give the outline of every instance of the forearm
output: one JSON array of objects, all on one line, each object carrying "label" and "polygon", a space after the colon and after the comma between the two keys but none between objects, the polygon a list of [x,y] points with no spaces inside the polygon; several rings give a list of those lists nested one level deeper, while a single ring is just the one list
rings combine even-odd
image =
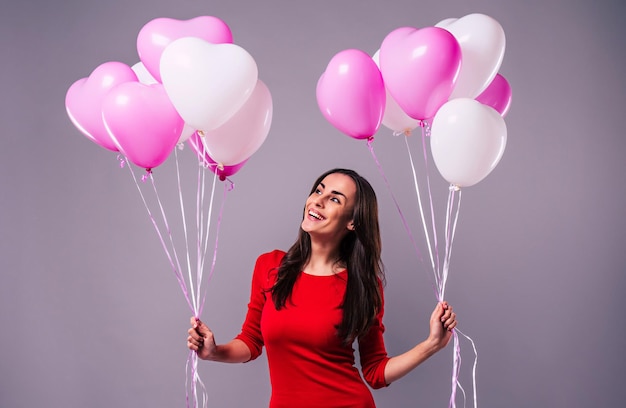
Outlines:
[{"label": "forearm", "polygon": [[251,357],[251,352],[247,345],[242,341],[238,339],[234,339],[227,343],[216,346],[215,354],[207,359],[209,360],[227,363],[241,363],[249,361]]},{"label": "forearm", "polygon": [[403,377],[434,354],[441,349],[436,343],[428,339],[416,345],[416,346],[404,353],[393,357],[387,362],[384,373],[386,383],[389,384]]}]

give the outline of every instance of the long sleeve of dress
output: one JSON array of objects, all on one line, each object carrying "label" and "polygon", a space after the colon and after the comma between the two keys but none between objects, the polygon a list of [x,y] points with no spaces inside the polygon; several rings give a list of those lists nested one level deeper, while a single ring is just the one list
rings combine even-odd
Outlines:
[{"label": "long sleeve of dress", "polygon": [[270,271],[280,262],[275,260],[282,258],[284,253],[280,251],[274,251],[262,255],[257,259],[254,270],[252,279],[250,300],[248,306],[248,311],[240,333],[236,338],[244,342],[250,350],[251,354],[250,360],[254,360],[262,354],[264,343],[261,331],[261,321],[262,311],[265,304],[267,295],[266,291],[270,286]]},{"label": "long sleeve of dress", "polygon": [[359,351],[361,367],[364,379],[374,389],[382,388],[388,386],[386,382],[384,373],[386,364],[389,360],[384,341],[383,336],[385,328],[382,322],[384,311],[384,296],[381,308],[367,334],[358,339],[359,347]]}]

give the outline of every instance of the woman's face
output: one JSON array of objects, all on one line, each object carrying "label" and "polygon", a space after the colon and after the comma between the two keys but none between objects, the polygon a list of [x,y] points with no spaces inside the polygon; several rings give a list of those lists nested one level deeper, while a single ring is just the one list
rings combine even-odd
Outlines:
[{"label": "woman's face", "polygon": [[338,173],[333,173],[326,176],[320,183],[306,201],[304,217],[301,226],[303,230],[313,237],[317,237],[340,241],[349,231],[353,229],[353,222],[352,218],[356,194],[356,186],[352,178],[344,174]]}]

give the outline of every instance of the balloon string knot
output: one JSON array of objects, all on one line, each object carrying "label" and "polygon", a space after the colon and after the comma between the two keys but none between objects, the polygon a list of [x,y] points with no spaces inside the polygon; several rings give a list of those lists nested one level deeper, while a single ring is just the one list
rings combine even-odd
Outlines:
[{"label": "balloon string knot", "polygon": [[142,177],[142,182],[146,182],[150,177],[152,174],[152,168],[146,168],[146,172]]}]

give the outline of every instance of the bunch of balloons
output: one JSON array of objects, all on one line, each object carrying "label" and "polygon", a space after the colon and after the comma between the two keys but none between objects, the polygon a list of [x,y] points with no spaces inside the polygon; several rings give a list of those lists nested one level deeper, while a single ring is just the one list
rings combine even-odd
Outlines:
[{"label": "bunch of balloons", "polygon": [[[66,92],[65,106],[70,120],[85,136],[100,146],[123,155],[127,161],[147,170],[142,180],[151,180],[162,221],[160,228],[130,165],[130,171],[177,280],[194,315],[201,316],[206,296],[206,284],[211,278],[215,266],[219,230],[226,193],[232,189],[232,183],[224,183],[224,196],[214,232],[215,244],[208,278],[204,272],[211,229],[213,203],[216,182],[238,172],[263,143],[268,135],[273,113],[272,97],[266,85],[259,79],[256,62],[246,50],[234,44],[231,31],[222,20],[211,16],[201,16],[184,21],[167,18],[158,18],[147,23],[137,35],[137,49],[140,61],[131,66],[115,61],[100,64],[88,77],[75,81]],[[175,240],[151,170],[162,164],[175,149],[184,142],[189,145],[199,160],[195,225],[196,245],[189,245],[193,230],[188,227],[177,154],[175,154],[180,210],[184,240]],[[198,374],[196,353],[190,352],[187,364],[187,406],[199,407],[198,386],[202,391],[202,406],[206,406],[206,390]],[[206,167],[213,172],[213,185],[207,206],[205,199]],[[177,255],[182,246],[186,257]],[[191,261],[193,251],[197,253],[195,263]]]},{"label": "bunch of balloons", "polygon": [[[504,56],[505,38],[503,29],[496,20],[486,15],[475,13],[459,18],[446,19],[431,27],[420,28],[400,27],[389,33],[373,56],[356,49],[343,50],[334,56],[319,79],[316,91],[318,105],[324,117],[341,132],[355,139],[366,139],[376,161],[372,146],[373,138],[381,124],[398,134],[410,135],[414,128],[421,127],[425,162],[427,158],[426,136],[430,135],[430,151],[436,166],[443,178],[450,183],[446,208],[442,245],[444,250],[440,252],[427,163],[426,174],[429,205],[423,205],[407,137],[405,137],[414,179],[419,211],[435,281],[435,290],[438,302],[444,300],[453,243],[461,201],[461,188],[474,185],[484,179],[496,166],[503,155],[507,138],[507,131],[504,119],[511,104],[511,88],[506,79],[498,73]],[[460,357],[459,333],[468,339],[475,351],[474,341],[456,327],[454,331],[454,350],[452,384],[449,408],[455,407],[456,393],[459,387]],[[420,259],[422,258],[404,217],[392,192],[404,225]],[[475,373],[477,354],[472,374],[474,406],[477,407]],[[431,222],[426,221],[425,207],[430,209]]]},{"label": "bunch of balloons", "polygon": [[471,186],[479,182],[493,170],[502,156],[506,144],[507,132],[503,118],[508,111],[511,100],[511,89],[505,78],[498,73],[505,52],[505,35],[501,26],[495,19],[483,14],[475,13],[459,18],[446,19],[431,27],[420,28],[401,27],[389,33],[373,56],[356,49],[350,49],[339,52],[332,58],[317,84],[316,94],[319,107],[325,118],[343,133],[356,139],[371,139],[382,124],[395,132],[407,134],[417,127],[431,125],[431,153],[438,170],[448,182],[457,187]]},{"label": "bunch of balloons", "polygon": [[187,20],[156,18],[142,27],[137,37],[137,49],[140,61],[131,66],[115,61],[100,64],[89,76],[73,83],[66,93],[65,106],[72,123],[89,139],[106,149],[121,152],[131,163],[149,170],[163,163],[177,144],[193,139],[189,144],[196,152],[201,161],[221,176],[233,175],[262,144],[268,135],[273,113],[272,97],[266,85],[259,79],[256,62],[248,52],[234,43],[231,30],[221,19],[211,16],[202,16]]}]

